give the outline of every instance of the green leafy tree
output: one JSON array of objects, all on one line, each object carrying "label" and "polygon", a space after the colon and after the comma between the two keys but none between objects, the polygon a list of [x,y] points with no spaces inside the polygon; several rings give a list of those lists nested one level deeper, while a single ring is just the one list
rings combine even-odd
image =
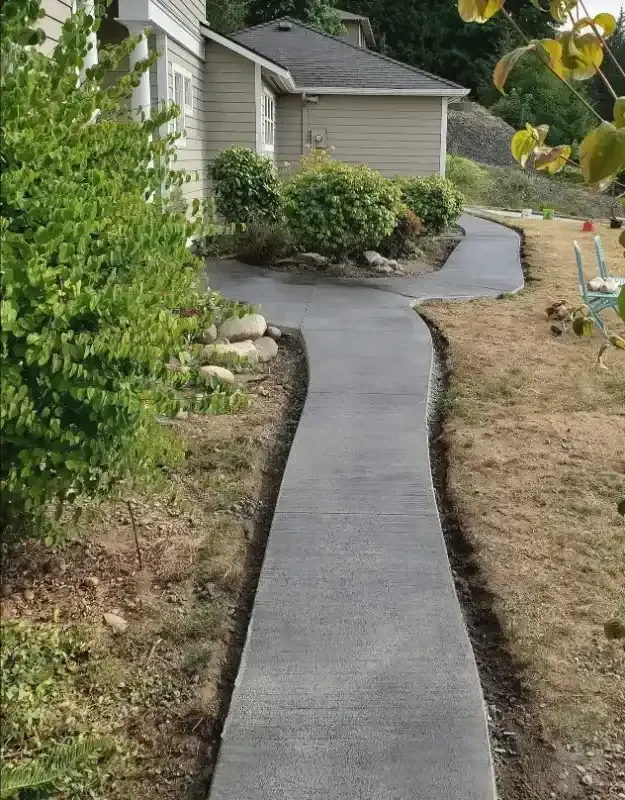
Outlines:
[{"label": "green leafy tree", "polygon": [[3,532],[31,529],[53,500],[62,505],[81,495],[106,491],[116,479],[150,466],[162,456],[153,440],[162,440],[156,414],[176,412],[173,388],[177,376],[166,369],[166,360],[180,351],[185,334],[196,322],[171,310],[198,303],[195,287],[200,262],[188,253],[187,243],[198,227],[161,198],[161,189],[179,185],[191,177],[171,169],[174,136],[158,135],[177,111],[175,107],[154,111],[152,119],[131,121],[121,110],[155,55],[106,89],[105,78],[137,44],[138,36],[100,52],[100,62],[79,86],[76,75],[88,49],[87,38],[106,10],[98,4],[95,21],[80,10],[64,23],[62,35],[50,58],[31,45],[43,42],[45,35],[37,26],[40,0],[5,0],[0,10],[1,176],[0,264],[2,283],[0,374],[1,520]]},{"label": "green leafy tree", "polygon": [[220,33],[225,34],[229,34],[242,29],[246,27],[246,22],[249,11],[249,0],[228,0],[225,2],[217,2],[217,0],[207,0],[206,7],[206,18],[210,22],[211,28]]},{"label": "green leafy tree", "polygon": [[[508,81],[508,92],[503,96],[492,87],[483,99],[492,112],[501,117],[513,127],[520,128],[537,119],[550,126],[547,141],[552,146],[572,142],[579,143],[593,126],[594,117],[583,103],[573,96],[562,82],[550,72],[537,56],[532,55],[515,66]],[[586,99],[591,98],[582,85],[578,90]]]},{"label": "green leafy tree", "polygon": [[267,0],[251,0],[249,8],[248,25],[254,25],[270,21],[283,16],[290,16],[318,29],[334,35],[342,35],[345,30],[338,13],[334,7],[324,0]]},{"label": "green leafy tree", "polygon": [[[590,82],[589,93],[603,119],[609,118],[613,111],[614,97],[600,76],[596,75]],[[610,48],[614,54],[617,61],[621,64],[625,64],[625,10],[621,9],[614,32],[610,38]],[[611,59],[607,59],[601,69],[618,97],[625,96],[625,77]]]},{"label": "green leafy tree", "polygon": [[[453,2],[429,2],[423,0],[344,0],[339,5],[347,10],[370,17],[381,50],[391,57],[434,73],[474,90],[488,77],[498,57],[503,53],[510,36],[503,21],[496,20],[484,29],[464,25]],[[554,30],[553,22],[548,16],[522,0],[507,0],[506,7],[518,18],[520,23],[536,37],[551,36]]]}]

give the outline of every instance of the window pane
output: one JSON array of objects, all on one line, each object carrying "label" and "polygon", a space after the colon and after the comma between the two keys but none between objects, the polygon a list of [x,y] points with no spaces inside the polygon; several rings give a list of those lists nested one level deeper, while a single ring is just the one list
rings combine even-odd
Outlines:
[{"label": "window pane", "polygon": [[188,78],[184,78],[184,105],[189,108],[193,109],[193,104],[192,91],[191,80]]}]

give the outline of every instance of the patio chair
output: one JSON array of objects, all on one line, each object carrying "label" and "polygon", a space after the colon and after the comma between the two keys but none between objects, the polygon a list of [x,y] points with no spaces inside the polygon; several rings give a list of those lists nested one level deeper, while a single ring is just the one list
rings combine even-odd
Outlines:
[{"label": "patio chair", "polygon": [[604,329],[604,324],[599,315],[601,311],[611,308],[616,308],[618,299],[618,291],[610,293],[597,292],[588,290],[586,284],[584,274],[582,253],[578,242],[574,241],[574,246],[577,264],[580,292],[585,304],[589,309],[592,317],[599,328]]},{"label": "patio chair", "polygon": [[599,270],[601,278],[605,280],[612,280],[617,282],[621,286],[625,285],[625,276],[617,276],[608,274],[605,256],[601,240],[599,236],[595,236],[594,239],[597,262],[598,262]]}]

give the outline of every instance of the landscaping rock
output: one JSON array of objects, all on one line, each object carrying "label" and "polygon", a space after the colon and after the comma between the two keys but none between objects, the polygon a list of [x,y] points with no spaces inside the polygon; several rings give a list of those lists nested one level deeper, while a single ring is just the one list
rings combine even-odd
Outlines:
[{"label": "landscaping rock", "polygon": [[258,338],[264,335],[267,328],[267,324],[264,316],[257,314],[249,314],[239,318],[235,317],[227,319],[219,328],[219,337],[225,337],[232,343]]},{"label": "landscaping rock", "polygon": [[392,268],[394,270],[395,270],[399,267],[399,263],[396,260],[392,259],[386,259],[386,264]]},{"label": "landscaping rock", "polygon": [[276,357],[278,353],[278,346],[274,339],[269,337],[262,337],[255,341],[254,345],[258,352],[260,361],[264,363]]},{"label": "landscaping rock", "polygon": [[296,257],[297,262],[306,266],[321,268],[326,267],[329,263],[329,259],[326,257],[317,253],[311,252],[298,254]]},{"label": "landscaping rock", "polygon": [[97,587],[99,584],[99,578],[95,576],[87,576],[84,581],[85,585],[92,587]]},{"label": "landscaping rock", "polygon": [[118,615],[113,613],[108,612],[103,614],[104,621],[108,627],[112,629],[114,633],[119,634],[124,633],[127,629],[128,625],[127,621]]},{"label": "landscaping rock", "polygon": [[214,343],[217,338],[217,329],[215,325],[216,324],[212,324],[199,335],[195,337],[195,342],[206,345]]},{"label": "landscaping rock", "polygon": [[222,344],[217,343],[204,347],[204,355],[205,363],[222,365],[233,364],[241,362],[256,363],[259,359],[259,353],[251,340],[245,340],[245,341]]},{"label": "landscaping rock", "polygon": [[373,266],[373,270],[375,273],[384,275],[393,274],[393,268],[389,265],[385,263],[381,263]]},{"label": "landscaping rock", "polygon": [[26,602],[31,602],[35,599],[35,595],[33,590],[32,589],[28,589],[23,592],[23,596]]},{"label": "landscaping rock", "polygon": [[234,374],[228,369],[215,365],[200,366],[199,372],[201,376],[206,383],[210,383],[214,377],[226,383],[232,383],[236,380]]},{"label": "landscaping rock", "polygon": [[375,251],[369,250],[364,252],[363,256],[366,264],[371,267],[375,267],[386,263],[386,259],[377,252]]},{"label": "landscaping rock", "polygon": [[587,282],[587,288],[591,291],[595,292],[600,291],[602,286],[604,282],[600,277],[597,277],[592,279]]},{"label": "landscaping rock", "polygon": [[267,336],[276,341],[280,340],[282,333],[280,329],[274,326],[267,326],[266,336]]}]

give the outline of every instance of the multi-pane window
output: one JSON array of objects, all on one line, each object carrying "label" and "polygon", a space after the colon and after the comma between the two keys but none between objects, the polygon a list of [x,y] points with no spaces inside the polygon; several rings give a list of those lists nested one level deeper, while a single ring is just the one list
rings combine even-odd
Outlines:
[{"label": "multi-pane window", "polygon": [[[187,128],[187,120],[194,116],[193,99],[192,76],[189,72],[178,65],[170,62],[172,81],[170,93],[170,100],[174,102],[179,107],[180,111],[179,115],[170,124],[170,129],[174,132],[184,133]],[[178,145],[184,145],[185,141],[184,138],[178,140]]]},{"label": "multi-pane window", "polygon": [[261,100],[262,104],[261,123],[262,141],[265,152],[273,152],[275,139],[275,99],[269,92],[263,91]]}]

